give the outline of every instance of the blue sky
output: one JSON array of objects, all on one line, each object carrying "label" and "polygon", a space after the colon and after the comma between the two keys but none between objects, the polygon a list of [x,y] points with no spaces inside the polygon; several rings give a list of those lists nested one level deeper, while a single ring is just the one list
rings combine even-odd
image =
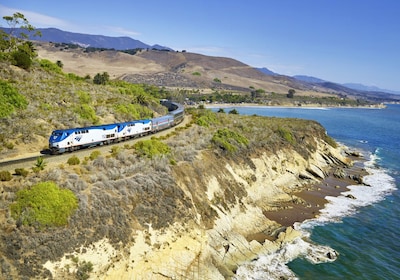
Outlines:
[{"label": "blue sky", "polygon": [[[158,44],[178,50],[182,50],[214,56],[230,57],[255,67],[266,67],[275,72],[286,75],[308,75],[334,82],[343,83],[351,82],[393,90],[400,91],[400,0],[211,0],[162,0],[141,1],[130,0],[98,1],[2,0],[0,7],[0,16],[11,15],[17,11],[25,15],[29,22],[37,28],[54,27],[67,31],[112,36],[128,36],[150,45]],[[4,21],[0,21],[2,27],[7,27]]]}]

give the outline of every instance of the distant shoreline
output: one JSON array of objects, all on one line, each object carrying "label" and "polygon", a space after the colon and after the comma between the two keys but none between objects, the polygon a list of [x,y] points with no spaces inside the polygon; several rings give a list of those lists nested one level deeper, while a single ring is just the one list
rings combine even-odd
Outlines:
[{"label": "distant shoreline", "polygon": [[303,106],[289,105],[268,105],[252,103],[211,103],[207,104],[203,104],[205,108],[224,108],[239,107],[243,108],[247,107],[256,108],[266,108],[264,109],[273,108],[291,108],[308,109],[341,108],[367,109],[382,109],[386,108],[386,104],[378,104],[366,106],[339,106],[341,105],[334,106],[330,106],[314,104],[302,105]]}]

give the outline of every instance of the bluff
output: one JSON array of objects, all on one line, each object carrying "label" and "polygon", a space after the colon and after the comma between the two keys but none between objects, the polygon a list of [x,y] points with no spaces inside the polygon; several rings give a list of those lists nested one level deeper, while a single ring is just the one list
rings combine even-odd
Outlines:
[{"label": "bluff", "polygon": [[[233,277],[238,266],[263,254],[273,252],[301,237],[299,232],[266,218],[264,211],[278,211],[295,203],[307,203],[296,197],[295,193],[322,180],[331,169],[348,167],[352,162],[345,156],[343,148],[337,146],[321,125],[313,121],[234,115],[203,110],[191,110],[192,124],[179,128],[160,139],[171,148],[171,155],[152,158],[139,157],[128,143],[112,149],[111,154],[82,158],[82,164],[75,166],[57,165],[21,180],[8,182],[2,186],[2,210],[12,202],[16,191],[24,185],[31,185],[39,181],[54,181],[61,187],[72,190],[79,198],[79,206],[66,227],[41,230],[16,224],[6,211],[2,212],[3,225],[1,231],[1,253],[2,278],[22,277],[57,279],[74,279],[78,276],[87,275],[94,279],[166,279],[173,278],[208,279],[224,279]],[[264,240],[256,240],[250,236],[262,232]]]}]

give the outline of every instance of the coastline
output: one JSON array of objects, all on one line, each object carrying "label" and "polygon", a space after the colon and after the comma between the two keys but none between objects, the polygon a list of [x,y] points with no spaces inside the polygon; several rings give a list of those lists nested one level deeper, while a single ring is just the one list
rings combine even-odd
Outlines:
[{"label": "coastline", "polygon": [[271,105],[252,103],[210,103],[206,104],[202,104],[208,109],[223,108],[239,107],[258,108],[289,108],[310,109],[314,109],[337,108],[343,108],[366,109],[381,109],[386,108],[386,104],[377,104],[366,106],[346,106],[340,105],[332,106],[334,105],[311,104],[303,104],[299,106],[295,104],[275,105]]},{"label": "coastline", "polygon": [[[321,210],[325,208],[325,205],[329,202],[325,197],[338,197],[344,192],[349,191],[349,186],[359,185],[361,184],[352,178],[362,178],[370,174],[365,170],[364,165],[366,161],[363,157],[349,156],[355,165],[344,168],[346,176],[342,178],[340,178],[334,175],[334,169],[328,170],[326,177],[317,183],[313,183],[303,187],[301,190],[292,194],[293,200],[289,202],[282,202],[279,208],[275,210],[265,211],[263,213],[266,218],[281,224],[283,228],[292,227],[297,223],[302,223],[308,220],[316,218],[319,216]],[[254,240],[262,244],[266,239],[271,240],[275,239],[269,234],[262,232],[247,235],[247,240],[250,241]]]}]

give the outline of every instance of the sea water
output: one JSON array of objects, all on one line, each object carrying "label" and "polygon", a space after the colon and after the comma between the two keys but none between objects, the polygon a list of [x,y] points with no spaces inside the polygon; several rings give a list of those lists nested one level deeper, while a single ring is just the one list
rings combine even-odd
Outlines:
[{"label": "sea water", "polygon": [[[265,107],[238,107],[224,108],[225,112],[235,109],[241,114],[310,119],[318,121],[326,128],[328,134],[339,142],[355,150],[359,150],[367,160],[365,166],[370,175],[363,178],[366,185],[349,186],[349,191],[338,197],[327,197],[329,202],[317,218],[295,225],[295,228],[302,231],[304,237],[273,254],[260,257],[256,260],[240,267],[237,271],[236,279],[400,279],[400,133],[400,105],[389,104],[383,109],[347,108],[287,108]],[[312,256],[321,256],[318,251],[326,252],[330,248],[339,254],[335,261]],[[354,199],[345,196],[352,193]]]}]

